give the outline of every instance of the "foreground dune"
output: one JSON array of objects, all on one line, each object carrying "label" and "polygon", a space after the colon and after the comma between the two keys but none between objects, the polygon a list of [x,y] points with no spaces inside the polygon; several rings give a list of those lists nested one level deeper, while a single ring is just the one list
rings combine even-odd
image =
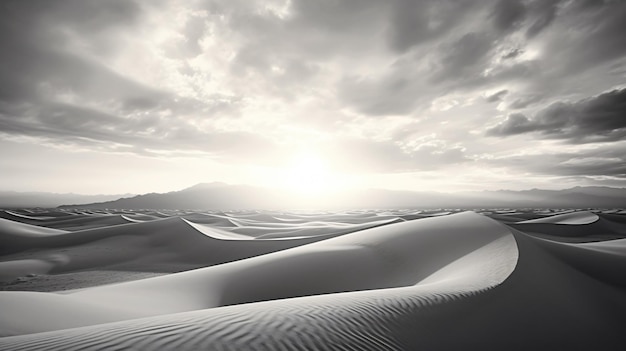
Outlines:
[{"label": "foreground dune", "polygon": [[[413,286],[417,284],[420,288],[432,284],[444,286],[451,292],[472,292],[488,288],[503,281],[514,267],[517,255],[514,241],[509,231],[503,226],[484,217],[469,212],[440,219],[427,219],[370,229],[286,250],[235,262],[156,278],[83,290],[62,295],[45,293],[0,292],[0,303],[8,305],[0,321],[0,329],[8,333],[30,333],[127,319],[260,301],[321,294]],[[38,315],[27,315],[19,312],[29,308],[38,310]],[[60,311],[67,311],[62,321],[55,317]],[[40,316],[51,316],[49,321]]]},{"label": "foreground dune", "polygon": [[[322,235],[314,242],[219,265],[154,278],[59,293],[0,292],[0,329],[6,337],[0,338],[0,349],[13,350],[292,350],[398,350],[439,349],[526,350],[530,349],[603,350],[621,350],[626,340],[623,330],[623,317],[626,312],[626,239],[581,243],[571,243],[552,240],[553,234],[524,233],[526,226],[558,226],[559,231],[574,227],[579,238],[584,228],[592,238],[595,229],[604,228],[618,236],[624,228],[619,220],[600,213],[594,222],[576,220],[564,225],[559,217],[540,223],[504,224],[472,212],[423,218],[389,224],[334,236]],[[215,239],[208,224],[203,226],[190,220],[170,219],[130,225],[154,224],[153,230],[170,222],[204,232],[194,237],[198,242],[215,240],[243,247],[252,243],[286,241],[249,239],[225,232],[226,225],[213,227],[228,237]],[[275,223],[284,219],[299,223],[296,218],[251,216],[238,224],[248,221]],[[570,218],[591,217],[584,212]],[[180,253],[192,248],[178,246]],[[368,215],[359,218],[373,222]]]}]

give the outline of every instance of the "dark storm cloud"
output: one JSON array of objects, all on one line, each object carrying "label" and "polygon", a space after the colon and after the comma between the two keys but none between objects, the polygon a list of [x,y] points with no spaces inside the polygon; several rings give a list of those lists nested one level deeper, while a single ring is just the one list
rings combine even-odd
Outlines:
[{"label": "dark storm cloud", "polygon": [[556,17],[557,13],[557,8],[560,0],[535,0],[530,5],[531,11],[533,12],[534,18],[531,25],[526,31],[526,37],[531,38],[537,35],[551,24]]},{"label": "dark storm cloud", "polygon": [[237,2],[216,4],[212,1],[206,8],[210,13],[228,16],[234,30],[246,34],[250,42],[261,40],[272,45],[272,49],[287,50],[291,47],[296,47],[311,56],[334,54],[359,47],[375,47],[382,45],[400,53],[408,51],[414,46],[440,38],[455,28],[468,15],[468,9],[477,7],[472,2],[448,0],[397,0],[387,1],[365,0],[321,0],[317,1],[291,0],[290,15],[282,20],[250,6],[244,2]]},{"label": "dark storm cloud", "polygon": [[[114,115],[87,108],[58,103],[43,103],[41,104],[26,104],[10,110],[6,108],[0,112],[0,124],[3,132],[15,135],[38,137],[48,140],[60,139],[66,142],[71,142],[81,145],[88,145],[95,142],[105,142],[126,144],[130,139],[124,132],[133,121],[126,121]],[[15,118],[13,114],[18,114],[20,118]]]},{"label": "dark storm cloud", "polygon": [[455,28],[469,12],[468,9],[474,5],[471,2],[442,0],[438,1],[432,0],[417,1],[409,0],[398,0],[390,2],[392,7],[389,32],[390,34],[390,45],[396,52],[404,52],[419,44],[437,39],[443,36]]},{"label": "dark storm cloud", "polygon": [[586,177],[601,176],[608,176],[626,179],[626,144],[622,143],[616,145],[608,145],[589,150],[582,150],[575,152],[564,152],[546,153],[539,155],[522,155],[496,159],[488,161],[492,166],[502,166],[518,170],[522,172],[528,172],[542,175],[555,176],[582,176]]},{"label": "dark storm cloud", "polygon": [[144,96],[139,97],[130,97],[122,101],[122,110],[130,112],[135,111],[139,111],[152,110],[159,107],[160,103],[161,103],[161,99],[157,99],[150,97]]},{"label": "dark storm cloud", "polygon": [[209,17],[216,29],[216,35],[225,34],[234,50],[234,58],[227,69],[231,78],[241,81],[242,86],[248,85],[250,81],[263,86],[264,92],[283,99],[288,102],[299,96],[309,94],[314,86],[310,81],[321,75],[320,71],[327,62],[337,58],[358,55],[365,57],[377,52],[382,44],[377,38],[381,36],[389,6],[386,2],[353,0],[341,1],[328,0],[314,1],[297,0],[290,2],[289,15],[282,17],[278,14],[251,1],[239,1],[211,2],[202,8],[209,13]]},{"label": "dark storm cloud", "polygon": [[526,6],[521,0],[499,0],[496,4],[491,15],[494,25],[499,32],[507,32],[514,29],[523,22],[526,14]]},{"label": "dark storm cloud", "polygon": [[358,111],[367,115],[376,116],[409,114],[418,105],[425,101],[425,94],[419,94],[419,85],[412,81],[410,76],[404,76],[396,74],[393,74],[377,79],[356,76],[350,77],[344,77],[338,85],[339,97],[345,102],[355,107]]},{"label": "dark storm cloud", "polygon": [[484,60],[489,54],[493,44],[493,38],[487,33],[477,33],[471,32],[462,36],[443,48],[440,53],[440,63],[441,65],[439,73],[434,76],[435,80],[443,79],[448,80],[452,78],[461,78],[470,75],[476,75],[481,71],[479,67],[485,64]]},{"label": "dark storm cloud", "polygon": [[496,126],[492,128],[487,131],[487,135],[496,136],[505,136],[525,133],[535,131],[530,121],[524,114],[518,113],[512,113],[507,116],[506,120]]},{"label": "dark storm cloud", "polygon": [[[355,62],[382,54],[402,55],[425,43],[436,46],[456,28],[465,21],[471,19],[471,13],[479,8],[476,3],[460,1],[341,1],[327,0],[314,2],[300,0],[292,2],[289,16],[281,18],[238,2],[207,6],[212,15],[226,16],[230,29],[240,36],[241,42],[231,69],[233,73],[248,79],[260,79],[273,85],[270,89],[287,96],[301,88],[306,90],[307,79],[320,73],[318,69],[307,69],[323,66],[326,61],[338,58],[355,57]],[[410,113],[417,105],[428,106],[429,100],[441,92],[439,87],[425,97],[424,85],[432,84],[429,79],[455,78],[454,73],[470,71],[478,66],[470,67],[471,62],[480,59],[489,49],[489,39],[481,33],[462,33],[452,36],[459,42],[441,42],[442,57],[436,64],[440,76],[434,77],[430,74],[424,74],[409,64],[399,64],[390,74],[379,76],[381,67],[372,67],[372,75],[363,76],[340,72],[336,79],[339,98],[360,112],[371,115],[402,114]],[[282,74],[277,75],[272,72],[273,67],[283,68]],[[410,59],[416,61],[421,60],[421,53]],[[304,63],[294,67],[293,62]],[[299,67],[307,67],[304,71],[295,68]]]},{"label": "dark storm cloud", "polygon": [[556,17],[560,0],[537,0],[531,1],[509,0],[499,0],[492,10],[491,17],[495,28],[502,33],[506,33],[518,29],[524,24],[526,25],[525,37],[531,38],[537,35],[551,24]]},{"label": "dark storm cloud", "polygon": [[[415,1],[411,2],[391,2],[392,11],[389,42],[393,50],[403,55],[396,61],[403,63],[390,66],[390,71],[378,76],[344,77],[337,86],[343,101],[362,113],[371,115],[400,114],[410,113],[440,96],[454,92],[468,91],[490,85],[524,82],[528,85],[527,91],[510,95],[510,109],[521,109],[543,100],[548,96],[571,89],[577,78],[626,54],[626,2],[616,1],[595,2],[527,1],[522,2],[506,1],[484,4],[493,8],[485,12],[474,6],[443,2]],[[537,56],[525,46],[533,40],[539,40],[541,50]],[[469,18],[479,24],[468,30],[461,24]],[[447,18],[455,18],[448,25],[440,28],[430,22],[447,23]],[[522,57],[528,52],[535,57],[531,59]],[[438,13],[446,13],[440,18],[429,13]]]},{"label": "dark storm cloud", "polygon": [[[535,172],[552,175],[567,176],[609,176],[622,178],[626,178],[626,158],[610,158],[601,157],[584,159],[580,155],[565,154],[552,157],[543,157],[543,160],[536,160],[537,163],[534,166],[526,167],[526,171],[535,168]],[[553,161],[548,164],[547,160]]]},{"label": "dark storm cloud", "polygon": [[260,10],[250,2],[225,2],[218,6],[209,7],[213,16],[224,16],[229,28],[237,34],[237,39],[241,41],[239,49],[248,53],[254,53],[254,57],[244,60],[243,64],[257,65],[252,61],[279,63],[284,58],[297,58],[305,61],[314,60],[325,60],[331,57],[348,53],[375,49],[378,44],[376,40],[385,24],[386,14],[389,10],[389,5],[385,2],[370,0],[346,0],[342,1],[326,0],[314,1],[296,0],[291,2],[290,15],[284,18],[270,12]]},{"label": "dark storm cloud", "polygon": [[[223,150],[246,144],[252,137],[244,135],[228,135],[216,131],[202,132],[180,116],[209,117],[227,111],[232,112],[239,102],[236,98],[215,94],[202,101],[182,97],[141,84],[117,73],[99,62],[80,55],[72,50],[70,44],[76,38],[86,47],[105,58],[110,47],[115,44],[116,32],[131,28],[142,16],[140,7],[131,1],[6,1],[1,4],[0,19],[0,117],[1,131],[6,134],[38,137],[52,142],[85,146],[104,143],[131,145],[134,152],[145,153],[147,149]],[[197,41],[203,30],[203,22],[193,19],[187,24],[186,31],[190,36],[189,51],[197,52]],[[72,103],[59,101],[61,95],[70,97]],[[256,147],[270,143],[254,142]]]},{"label": "dark storm cloud", "polygon": [[501,101],[503,97],[507,94],[508,94],[508,90],[504,89],[505,90],[501,90],[491,95],[485,97],[485,100],[488,102],[496,102]]},{"label": "dark storm cloud", "polygon": [[55,92],[74,92],[95,97],[99,99],[122,95],[128,93],[136,95],[153,95],[156,91],[124,78],[96,62],[79,56],[66,49],[70,42],[66,34],[69,30],[82,40],[82,44],[103,54],[112,43],[111,31],[122,29],[133,24],[139,16],[139,8],[132,1],[69,1],[3,1],[0,13],[0,71],[0,100],[7,102],[31,101],[41,98],[46,89]]},{"label": "dark storm cloud", "polygon": [[[28,104],[17,107],[0,106],[0,131],[6,134],[41,138],[52,142],[59,141],[63,144],[71,144],[81,147],[89,147],[96,146],[104,151],[119,151],[121,146],[138,154],[151,155],[160,150],[193,151],[209,152],[218,156],[224,153],[233,156],[246,158],[250,155],[256,155],[260,152],[270,152],[278,147],[272,142],[260,135],[244,132],[203,131],[182,118],[164,117],[157,114],[144,113],[131,117],[122,117],[93,109],[60,103],[46,103],[37,105]],[[15,118],[16,113],[21,118]]]},{"label": "dark storm cloud", "polygon": [[468,16],[477,9],[467,2],[430,1],[414,2],[400,2],[392,2],[394,7],[392,13],[399,18],[392,17],[390,30],[392,34],[389,40],[394,51],[404,54],[381,76],[347,76],[339,81],[338,90],[341,98],[361,113],[375,116],[386,115],[409,114],[417,108],[427,106],[436,98],[460,88],[483,85],[487,80],[481,74],[487,65],[497,38],[488,31],[452,32]]},{"label": "dark storm cloud", "polygon": [[626,54],[626,36],[622,34],[626,32],[626,1],[575,1],[560,12],[559,17],[565,31],[562,36],[555,36],[549,44],[552,55],[546,58],[547,62],[555,68],[560,68],[559,73],[564,74],[575,74],[608,62]]},{"label": "dark storm cloud", "polygon": [[202,51],[202,49],[199,42],[205,33],[206,29],[206,21],[203,17],[191,16],[186,22],[184,31],[185,37],[185,50],[188,55],[193,57],[199,55]]},{"label": "dark storm cloud", "polygon": [[381,11],[386,11],[387,5],[383,2],[372,0],[346,0],[342,1],[328,0],[311,1],[305,0],[294,0],[292,3],[292,10],[294,14],[293,25],[299,27],[312,29],[318,26],[317,30],[332,32],[353,32],[365,27],[364,20],[377,21]]},{"label": "dark storm cloud", "polygon": [[[61,39],[57,31],[63,29],[70,29],[100,40],[99,45],[106,43],[106,36],[99,35],[107,34],[109,30],[133,25],[141,14],[141,9],[134,1],[114,0],[109,1],[81,0],[60,0],[56,1],[36,0],[23,1],[17,0],[5,0],[0,5],[1,10],[2,39],[4,44],[14,43],[27,43],[27,45],[40,44],[46,45],[45,38],[57,41]],[[42,31],[45,29],[50,32]]]},{"label": "dark storm cloud", "polygon": [[185,21],[180,37],[175,40],[170,41],[165,47],[166,47],[164,54],[171,58],[178,59],[188,59],[196,57],[202,53],[202,49],[199,41],[203,38],[207,31],[208,20],[202,16],[190,15]]},{"label": "dark storm cloud", "polygon": [[540,95],[536,94],[527,94],[518,97],[509,104],[509,108],[512,109],[522,109],[528,107],[541,101],[544,97]]},{"label": "dark storm cloud", "polygon": [[582,143],[620,140],[626,136],[626,89],[615,90],[590,98],[574,102],[556,102],[538,112],[535,116],[531,118],[519,113],[510,114],[505,121],[487,131],[487,135],[498,136],[505,136],[528,133],[536,133],[541,137],[549,139],[565,139],[573,143]]},{"label": "dark storm cloud", "polygon": [[[422,54],[409,55],[398,60],[391,66],[389,71],[379,76],[344,76],[337,86],[340,98],[363,114],[376,116],[410,114],[417,109],[429,106],[433,100],[440,96],[459,90],[484,85],[487,81],[481,74],[485,67],[494,43],[492,36],[487,33],[479,33],[471,32],[459,36],[449,42],[444,42],[432,50],[436,55],[427,67],[416,67],[420,62]],[[497,80],[520,67],[514,66],[507,71],[497,72]]]},{"label": "dark storm cloud", "polygon": [[[225,21],[241,40],[232,69],[244,79],[259,79],[272,84],[270,91],[287,96],[306,88],[307,79],[319,74],[319,70],[294,70],[289,62],[302,62],[304,67],[322,67],[325,61],[352,55],[357,60],[390,50],[400,64],[392,64],[388,67],[372,67],[371,74],[356,75],[348,72],[336,79],[339,99],[360,113],[377,116],[382,115],[410,114],[440,96],[457,91],[467,91],[492,84],[525,81],[545,87],[536,90],[542,94],[558,89],[565,78],[571,77],[621,52],[622,26],[622,3],[610,2],[591,6],[581,2],[539,1],[490,1],[486,2],[413,0],[377,1],[313,1],[297,0],[292,2],[289,16],[282,18],[266,11],[260,11],[245,2],[211,2],[206,8],[212,16],[225,16]],[[542,34],[549,30],[551,35],[545,52],[534,61],[520,58],[527,50],[523,41],[508,41],[517,33],[529,40],[545,38]],[[525,108],[541,98],[526,99],[522,96],[511,103],[513,109]],[[284,68],[281,75],[272,74],[272,66]],[[510,63],[505,65],[491,66],[499,58]],[[190,33],[188,43],[197,43],[195,36]],[[577,34],[571,41],[567,36],[571,31]]]}]

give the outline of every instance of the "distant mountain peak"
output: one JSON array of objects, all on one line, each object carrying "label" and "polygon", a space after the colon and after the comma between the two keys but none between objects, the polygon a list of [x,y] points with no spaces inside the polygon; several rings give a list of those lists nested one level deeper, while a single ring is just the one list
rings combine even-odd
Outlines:
[{"label": "distant mountain peak", "polygon": [[190,187],[183,189],[183,191],[201,190],[206,189],[212,189],[226,187],[230,185],[228,183],[220,182],[216,182],[218,181],[214,182],[199,183]]}]

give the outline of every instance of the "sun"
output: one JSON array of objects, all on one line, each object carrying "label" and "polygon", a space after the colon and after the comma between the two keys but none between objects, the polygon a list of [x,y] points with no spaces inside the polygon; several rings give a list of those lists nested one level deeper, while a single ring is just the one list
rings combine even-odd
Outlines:
[{"label": "sun", "polygon": [[300,194],[309,195],[320,195],[328,192],[334,188],[336,184],[334,177],[326,162],[317,154],[310,152],[303,152],[294,157],[286,172],[286,181],[284,185],[292,191]]}]

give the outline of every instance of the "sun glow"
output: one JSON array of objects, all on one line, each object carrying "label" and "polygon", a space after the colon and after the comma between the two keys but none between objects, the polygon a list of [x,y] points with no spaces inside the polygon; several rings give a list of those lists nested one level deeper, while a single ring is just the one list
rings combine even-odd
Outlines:
[{"label": "sun glow", "polygon": [[319,195],[327,193],[337,188],[338,184],[337,178],[332,172],[324,160],[314,153],[306,152],[297,155],[285,173],[285,186],[291,191],[306,195]]}]

